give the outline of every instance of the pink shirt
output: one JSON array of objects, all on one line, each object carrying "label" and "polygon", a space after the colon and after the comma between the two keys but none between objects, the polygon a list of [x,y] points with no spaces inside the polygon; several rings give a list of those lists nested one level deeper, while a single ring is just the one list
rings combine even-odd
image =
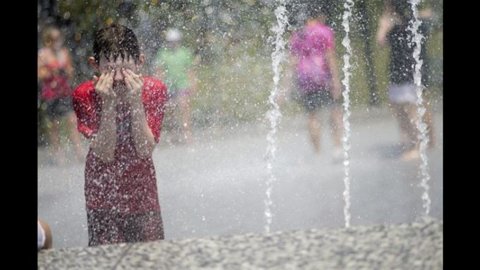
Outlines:
[{"label": "pink shirt", "polygon": [[331,80],[331,73],[325,58],[326,50],[334,48],[334,34],[331,28],[316,21],[315,23],[306,25],[304,28],[294,33],[291,39],[291,53],[298,58],[298,63],[296,67],[296,70],[300,86],[302,91],[313,91],[321,87],[327,86]]}]

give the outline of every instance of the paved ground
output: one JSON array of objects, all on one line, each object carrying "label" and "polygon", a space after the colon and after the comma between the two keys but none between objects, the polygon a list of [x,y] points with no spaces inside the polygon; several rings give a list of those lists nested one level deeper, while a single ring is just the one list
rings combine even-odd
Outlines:
[{"label": "paved ground", "polygon": [[425,218],[411,224],[363,226],[357,226],[346,229],[316,229],[280,232],[276,232],[268,235],[251,233],[231,236],[221,236],[189,239],[156,241],[144,243],[110,245],[88,248],[75,248],[47,250],[38,253],[38,269],[199,269],[343,269],[443,269],[443,222],[435,219]]},{"label": "paved ground", "polygon": [[[265,223],[264,204],[267,174],[265,159],[267,126],[265,122],[235,126],[228,129],[214,128],[196,131],[197,141],[191,146],[166,144],[165,140],[170,134],[162,135],[164,139],[154,152],[160,199],[165,229],[166,239],[175,239],[247,233],[262,233]],[[419,185],[418,170],[419,162],[403,162],[399,160],[398,133],[396,122],[387,110],[381,108],[367,111],[353,111],[351,119],[351,208],[351,226],[406,223],[413,222],[423,215],[421,195],[423,191]],[[280,230],[340,228],[344,226],[343,204],[343,164],[332,162],[331,140],[327,131],[322,135],[322,155],[314,156],[307,134],[305,119],[300,115],[296,117],[283,118],[278,135],[278,148],[274,170],[277,179],[273,187],[273,217],[272,231]],[[83,164],[74,162],[61,166],[52,166],[45,149],[39,147],[38,188],[38,215],[50,222],[54,235],[54,248],[87,246],[86,218],[83,189]],[[439,104],[435,116],[436,147],[428,152],[429,170],[431,177],[429,194],[432,201],[431,216],[443,221],[443,162],[442,133],[443,110]]]}]

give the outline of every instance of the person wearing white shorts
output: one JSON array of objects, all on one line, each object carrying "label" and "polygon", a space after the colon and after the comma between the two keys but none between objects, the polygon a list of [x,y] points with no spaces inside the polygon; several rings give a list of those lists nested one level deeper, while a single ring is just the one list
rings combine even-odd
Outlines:
[{"label": "person wearing white shorts", "polygon": [[[403,153],[400,159],[405,160],[417,159],[420,157],[419,146],[418,131],[416,125],[418,117],[417,108],[417,87],[414,82],[414,75],[417,62],[413,55],[415,47],[409,26],[409,22],[413,15],[407,0],[390,1],[385,0],[385,9],[379,21],[379,25],[376,38],[379,45],[384,46],[387,42],[390,46],[389,81],[388,93],[390,104],[398,121],[401,133],[401,139],[403,147]],[[424,116],[424,122],[427,126],[428,137],[429,141],[429,147],[432,148],[434,144],[433,128],[432,117],[428,102],[423,98],[424,105],[426,109]],[[421,51],[419,56],[423,64],[420,71],[422,75],[422,88],[426,88],[428,84],[428,69],[425,45],[425,38],[421,45]],[[427,38],[428,29],[425,23],[418,30]],[[420,17],[423,20],[429,19],[426,13]]]}]

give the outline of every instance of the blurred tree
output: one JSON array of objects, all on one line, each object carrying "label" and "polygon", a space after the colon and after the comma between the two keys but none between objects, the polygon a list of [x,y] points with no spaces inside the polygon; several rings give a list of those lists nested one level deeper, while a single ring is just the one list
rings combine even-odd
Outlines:
[{"label": "blurred tree", "polygon": [[[279,2],[272,0],[98,0],[38,0],[39,10],[39,31],[45,23],[54,21],[63,26],[66,36],[66,46],[71,49],[76,70],[75,84],[91,77],[92,72],[86,60],[91,53],[93,32],[98,28],[116,21],[127,24],[137,33],[143,50],[147,57],[146,72],[148,73],[154,53],[164,45],[164,31],[170,27],[176,27],[184,33],[184,43],[200,56],[201,86],[210,89],[196,106],[221,106],[231,110],[237,106],[245,108],[241,97],[236,96],[234,100],[229,95],[243,91],[250,87],[257,89],[269,89],[271,67],[272,39],[272,27],[276,22],[274,11]],[[386,75],[382,68],[386,59],[381,58],[384,54],[371,44],[378,17],[383,9],[383,0],[355,0],[353,15],[350,22],[350,36],[354,53],[354,65],[352,82],[355,86],[353,102],[361,104],[375,104],[378,100],[377,85],[381,87]],[[328,0],[287,0],[286,5],[289,22],[284,38],[288,38],[293,28],[302,25],[308,10],[319,5],[324,6],[329,16],[328,22],[336,33],[338,57],[345,51],[340,42],[344,35],[342,20],[344,9],[344,1]],[[432,31],[442,32],[442,20],[443,0],[424,0],[438,15]],[[248,100],[257,111],[262,111],[263,95],[259,94],[254,96],[249,95]],[[441,35],[432,34],[436,37],[432,52],[435,57],[442,57]],[[248,80],[254,74],[262,74],[265,78],[256,79],[257,85],[242,81],[234,76]],[[441,76],[442,61],[435,59],[436,76]],[[378,65],[375,71],[373,61]],[[230,103],[241,102],[234,105]]]}]

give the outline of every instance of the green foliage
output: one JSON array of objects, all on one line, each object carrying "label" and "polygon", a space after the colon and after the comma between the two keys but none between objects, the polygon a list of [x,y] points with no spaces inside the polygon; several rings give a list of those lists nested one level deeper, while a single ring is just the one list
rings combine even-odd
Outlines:
[{"label": "green foliage", "polygon": [[[74,24],[73,42],[67,43],[71,46],[78,72],[76,83],[91,76],[85,63],[85,59],[91,52],[91,38],[94,30],[115,21],[123,21],[129,24],[144,38],[148,40],[145,50],[147,61],[153,59],[154,53],[164,45],[163,34],[168,27],[178,27],[184,34],[184,44],[194,50],[201,60],[196,69],[200,81],[198,91],[193,100],[193,112],[194,120],[197,125],[208,125],[214,122],[227,123],[245,121],[262,120],[268,107],[267,99],[273,87],[271,60],[273,45],[270,38],[273,34],[270,28],[277,23],[273,11],[275,7],[274,1],[245,0],[238,1],[180,0],[161,1],[157,0],[132,1],[137,9],[130,18],[116,8],[124,1],[118,0],[107,1],[95,0],[58,0],[60,16],[71,18]],[[369,98],[369,89],[367,84],[366,61],[364,53],[365,42],[369,42],[373,51],[373,61],[381,103],[386,102],[388,59],[388,48],[379,48],[375,43],[375,34],[379,16],[383,9],[383,0],[355,1],[354,14],[351,19],[350,37],[353,50],[352,62],[351,93],[352,106],[367,106]],[[344,36],[343,26],[341,25],[344,8],[341,1],[332,1],[330,21],[336,33],[336,42],[339,70],[343,65],[343,55],[345,51],[341,43]],[[429,57],[437,62],[437,76],[441,76],[441,67],[443,52],[442,17],[433,29],[434,33],[428,43]],[[430,1],[435,12],[441,14],[443,1]],[[298,107],[292,103],[285,107],[286,113],[298,113]],[[363,26],[369,29],[367,40],[359,34]],[[357,9],[363,2],[367,14],[363,14]],[[285,39],[289,36],[294,27],[290,26],[285,34]],[[442,85],[436,87],[441,90]]]}]

